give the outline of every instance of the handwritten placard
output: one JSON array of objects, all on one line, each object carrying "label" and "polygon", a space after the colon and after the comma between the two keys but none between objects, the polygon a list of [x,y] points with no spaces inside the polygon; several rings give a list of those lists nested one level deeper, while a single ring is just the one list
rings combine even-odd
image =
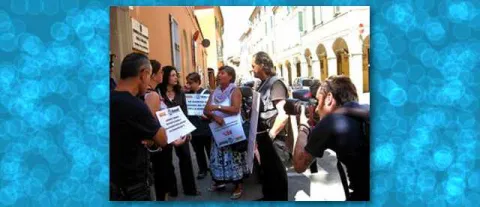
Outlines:
[{"label": "handwritten placard", "polygon": [[203,115],[203,111],[207,103],[209,96],[209,94],[185,94],[186,98],[187,109],[189,117],[190,116],[199,116]]},{"label": "handwritten placard", "polygon": [[175,107],[166,109],[156,112],[157,117],[162,127],[166,128],[167,140],[169,144],[178,139],[190,133],[196,129],[194,125],[189,121],[181,109],[179,105]]}]

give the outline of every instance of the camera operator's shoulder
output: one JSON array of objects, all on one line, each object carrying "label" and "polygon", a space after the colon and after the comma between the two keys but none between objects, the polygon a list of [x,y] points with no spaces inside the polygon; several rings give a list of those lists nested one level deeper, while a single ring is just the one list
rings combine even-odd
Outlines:
[{"label": "camera operator's shoulder", "polygon": [[344,128],[348,128],[349,122],[349,117],[345,115],[341,114],[331,113],[333,114],[326,115],[325,117],[320,120],[319,124],[321,124],[325,127],[331,127],[331,129],[336,131],[340,130]]},{"label": "camera operator's shoulder", "polygon": [[336,119],[338,119],[338,114],[329,114],[325,116],[321,119],[319,121],[317,124],[318,127],[318,125],[323,126],[330,126],[334,124]]}]

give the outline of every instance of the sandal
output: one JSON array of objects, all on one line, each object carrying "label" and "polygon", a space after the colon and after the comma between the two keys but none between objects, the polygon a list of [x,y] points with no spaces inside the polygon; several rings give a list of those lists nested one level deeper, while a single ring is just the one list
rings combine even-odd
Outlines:
[{"label": "sandal", "polygon": [[213,192],[225,189],[226,185],[224,184],[218,184],[220,185],[213,184],[208,190],[208,191]]},{"label": "sandal", "polygon": [[238,199],[242,196],[243,192],[243,189],[241,189],[237,192],[233,192],[230,198],[230,199],[234,200]]}]

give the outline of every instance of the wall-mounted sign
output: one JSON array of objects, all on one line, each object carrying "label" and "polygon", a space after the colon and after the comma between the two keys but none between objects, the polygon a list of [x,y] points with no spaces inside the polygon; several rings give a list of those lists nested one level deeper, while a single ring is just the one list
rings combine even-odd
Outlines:
[{"label": "wall-mounted sign", "polygon": [[132,36],[133,44],[132,46],[133,48],[146,53],[148,54],[149,52],[149,37],[148,28],[140,23],[136,20],[132,18]]}]

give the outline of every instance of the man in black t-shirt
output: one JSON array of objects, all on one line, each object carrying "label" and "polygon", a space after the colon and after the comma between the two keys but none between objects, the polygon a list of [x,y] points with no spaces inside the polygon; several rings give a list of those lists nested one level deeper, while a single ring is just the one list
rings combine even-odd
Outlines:
[{"label": "man in black t-shirt", "polygon": [[258,52],[253,56],[252,69],[256,78],[261,79],[261,84],[257,90],[260,94],[260,103],[259,116],[256,140],[258,147],[258,151],[260,155],[260,164],[263,171],[263,183],[262,190],[264,198],[260,200],[271,201],[288,201],[288,183],[286,170],[284,163],[290,159],[290,155],[285,144],[285,139],[287,135],[285,128],[288,121],[288,116],[284,110],[284,105],[288,95],[286,86],[275,74],[273,70],[273,62],[266,52]]},{"label": "man in black t-shirt", "polygon": [[[358,104],[358,97],[355,86],[347,76],[332,76],[322,83],[317,93],[318,104],[317,111],[321,118],[319,122],[311,131],[305,116],[305,109],[302,108],[299,131],[293,158],[295,170],[300,173],[305,171],[310,165],[315,157],[321,158],[327,148],[336,152],[338,161],[342,162],[346,166],[350,184],[348,188],[345,174],[341,165],[337,163],[344,188],[347,200],[369,201],[370,176],[369,172],[370,162],[369,136],[368,132],[369,120],[369,109],[363,107]],[[349,187],[353,192],[349,193]]]},{"label": "man in black t-shirt", "polygon": [[121,67],[121,78],[115,90],[111,91],[110,98],[110,199],[119,201],[132,200],[154,200],[156,196],[152,195],[149,167],[148,153],[146,147],[151,147],[155,145],[162,147],[167,144],[167,140],[165,129],[161,128],[158,122],[151,112],[147,105],[138,97],[146,92],[152,69],[148,57],[142,54],[136,53],[131,53],[124,58]]},{"label": "man in black t-shirt", "polygon": [[116,55],[114,54],[110,54],[110,91],[114,90],[116,86],[116,83],[113,77],[113,70],[114,64],[114,60],[116,57]]}]

